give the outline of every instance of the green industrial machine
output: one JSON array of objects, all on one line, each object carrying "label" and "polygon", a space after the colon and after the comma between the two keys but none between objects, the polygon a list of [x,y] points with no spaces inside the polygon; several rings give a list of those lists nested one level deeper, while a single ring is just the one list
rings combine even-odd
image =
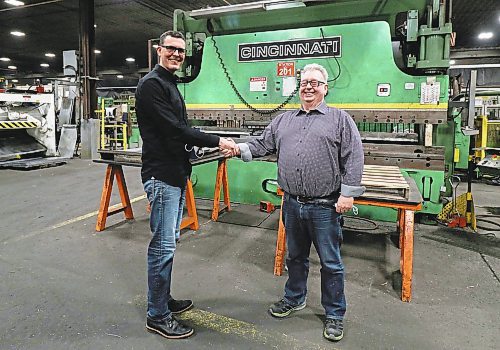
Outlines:
[{"label": "green industrial machine", "polygon": [[[259,134],[276,114],[301,106],[296,92],[299,70],[308,63],[322,64],[329,73],[329,93],[326,97],[327,104],[346,110],[356,122],[363,140],[366,164],[397,165],[415,180],[424,200],[422,213],[437,214],[442,208],[441,195],[450,193],[449,179],[461,154],[466,156],[469,148],[468,137],[462,133],[462,117],[459,108],[449,108],[449,79],[448,74],[451,28],[451,10],[445,0],[386,1],[370,0],[340,0],[328,2],[306,1],[265,1],[184,12],[177,9],[174,14],[174,29],[185,33],[187,40],[186,61],[179,75],[182,82],[179,87],[186,100],[188,115],[193,123],[208,131],[240,137]],[[277,197],[264,190],[265,179],[276,179],[276,163],[265,161],[244,162],[233,158],[228,164],[231,200],[246,203],[257,203],[262,200],[279,201]],[[193,175],[196,196],[213,197],[215,163],[195,167]],[[396,220],[396,212],[389,209],[364,207],[359,215],[382,220]]]}]

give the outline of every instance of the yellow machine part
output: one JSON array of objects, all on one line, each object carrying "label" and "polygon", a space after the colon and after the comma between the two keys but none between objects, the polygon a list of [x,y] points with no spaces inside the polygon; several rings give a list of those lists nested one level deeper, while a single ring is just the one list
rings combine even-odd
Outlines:
[{"label": "yellow machine part", "polygon": [[[444,206],[442,210],[437,217],[439,221],[444,222],[449,222],[454,215],[458,215],[466,217],[468,226],[469,225],[475,232],[476,228],[476,220],[474,208],[474,204],[472,194],[467,192],[462,194],[456,198],[456,200],[448,203]],[[467,214],[467,202],[468,198],[472,202],[471,213]]]},{"label": "yellow machine part", "polygon": [[457,163],[460,161],[460,149],[456,148],[454,150],[454,162]]}]

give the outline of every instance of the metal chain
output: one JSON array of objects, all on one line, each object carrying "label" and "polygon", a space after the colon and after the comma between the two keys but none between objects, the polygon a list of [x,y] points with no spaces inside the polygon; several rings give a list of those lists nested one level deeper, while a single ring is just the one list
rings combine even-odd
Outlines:
[{"label": "metal chain", "polygon": [[295,90],[279,105],[275,108],[271,110],[261,110],[254,107],[247,102],[238,90],[235,85],[229,74],[220,54],[219,49],[215,40],[214,36],[212,34],[211,38],[214,44],[214,47],[221,66],[228,81],[231,87],[239,99],[246,107],[255,112],[261,114],[266,115],[270,115],[275,113],[281,110],[284,106],[288,104],[295,95],[299,89],[299,82],[297,79],[297,84]]}]

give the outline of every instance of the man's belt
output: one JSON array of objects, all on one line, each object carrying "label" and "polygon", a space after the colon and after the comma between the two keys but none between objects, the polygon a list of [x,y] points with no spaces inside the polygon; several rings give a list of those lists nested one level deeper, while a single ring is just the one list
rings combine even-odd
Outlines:
[{"label": "man's belt", "polygon": [[317,197],[297,196],[289,194],[289,196],[301,204],[319,204],[334,207],[338,199],[340,194],[336,193],[331,195],[323,197]]}]

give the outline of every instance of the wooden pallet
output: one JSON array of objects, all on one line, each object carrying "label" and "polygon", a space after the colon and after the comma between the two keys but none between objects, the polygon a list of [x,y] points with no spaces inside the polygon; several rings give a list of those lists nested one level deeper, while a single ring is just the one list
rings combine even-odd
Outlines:
[{"label": "wooden pallet", "polygon": [[364,168],[361,184],[367,188],[367,190],[363,195],[363,197],[384,197],[390,199],[408,199],[409,195],[409,185],[402,174],[400,168],[396,166],[365,165]]}]

